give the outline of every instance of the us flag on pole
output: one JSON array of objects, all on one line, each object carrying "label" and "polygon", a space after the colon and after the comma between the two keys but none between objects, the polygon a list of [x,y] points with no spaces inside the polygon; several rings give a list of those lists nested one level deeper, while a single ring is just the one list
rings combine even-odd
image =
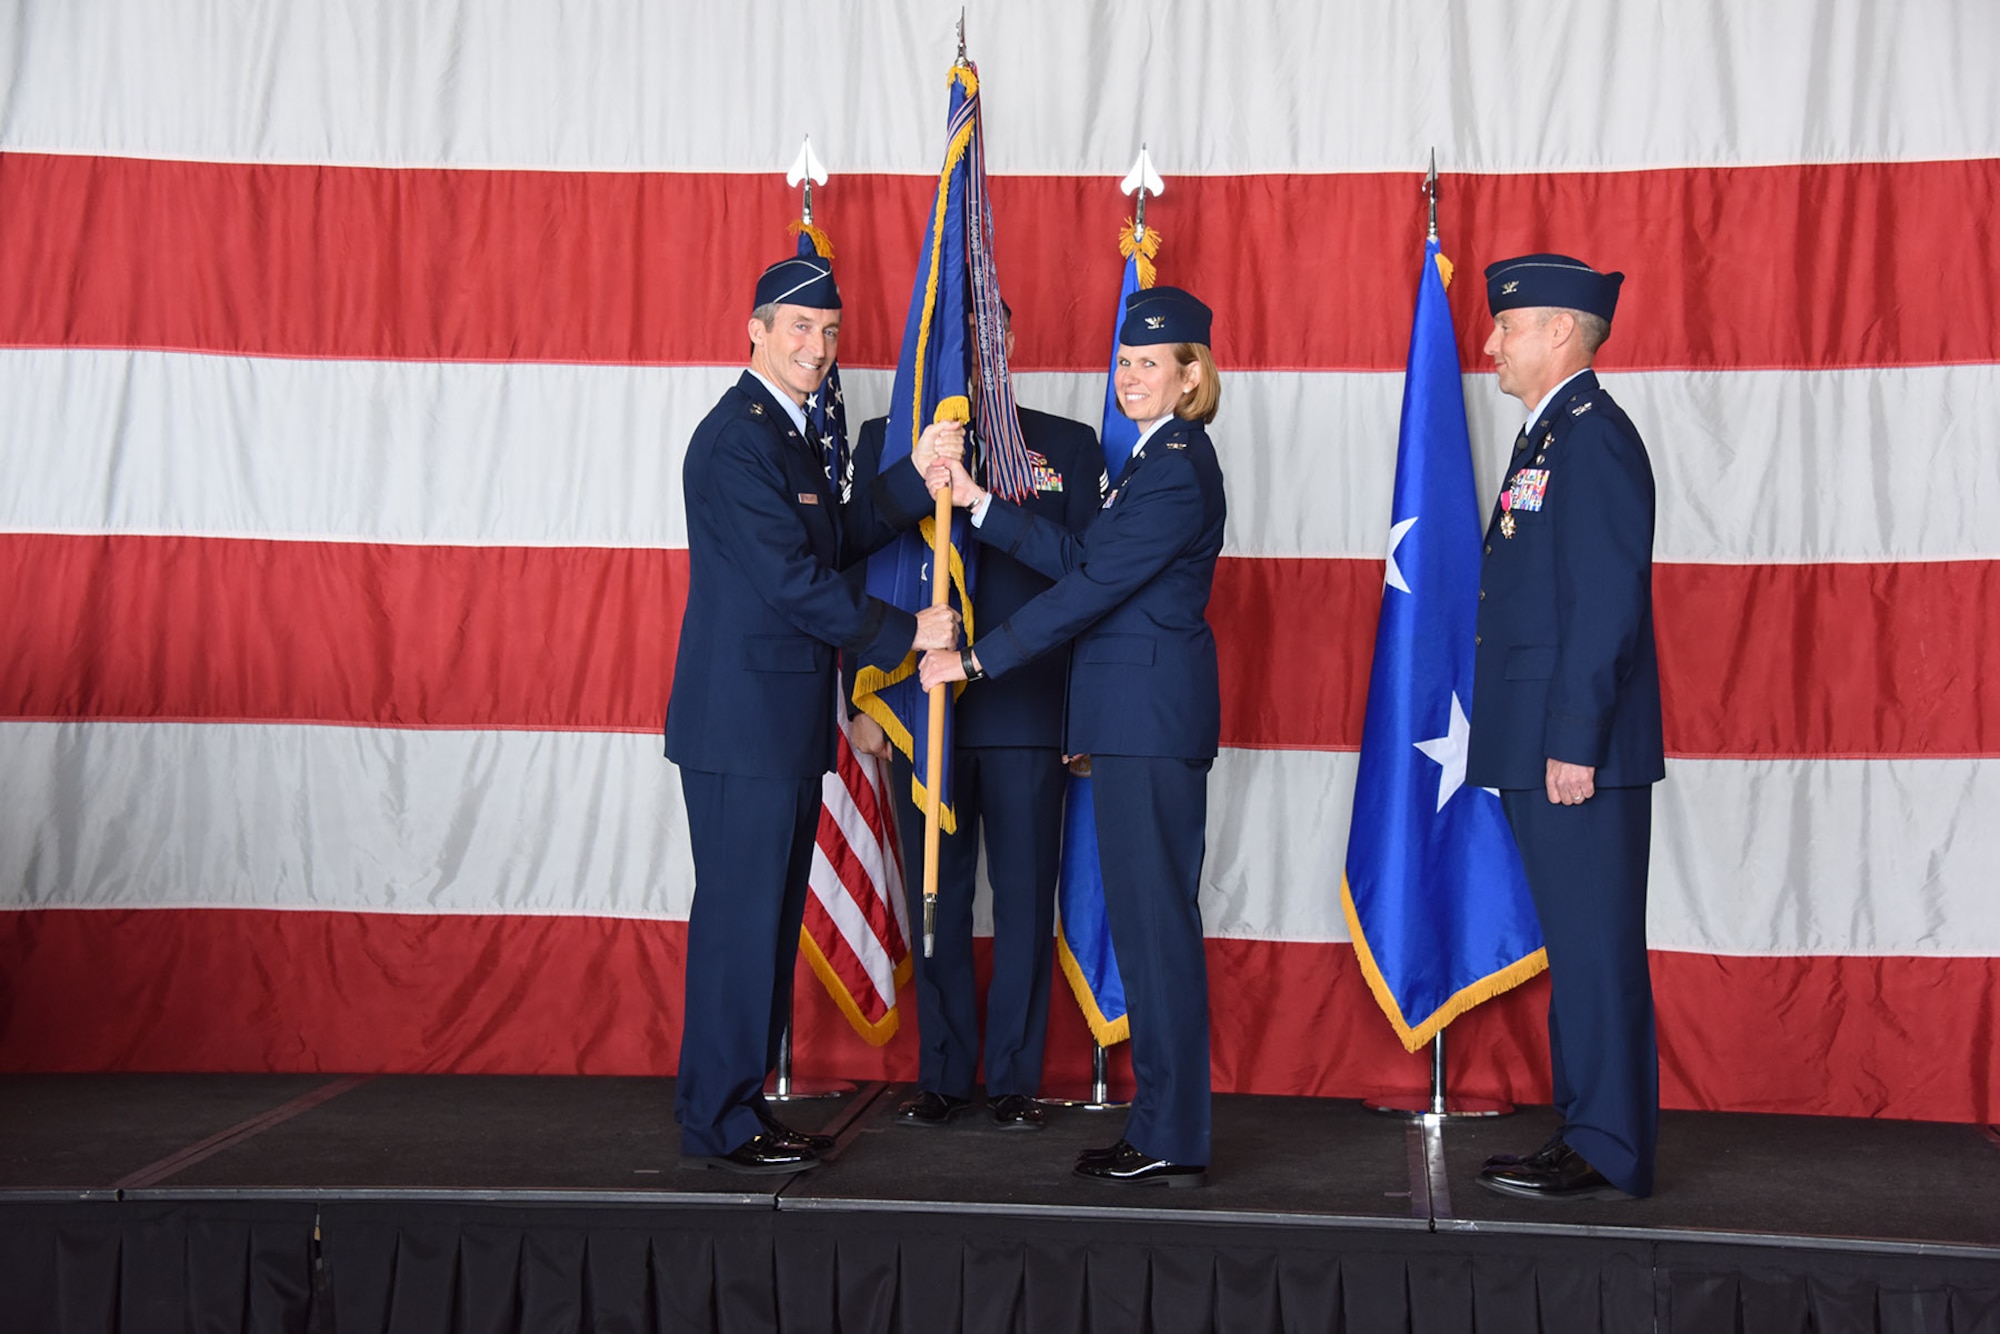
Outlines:
[{"label": "us flag on pole", "polygon": [[912,969],[903,875],[888,791],[887,766],[852,748],[845,707],[841,708],[836,770],[823,777],[823,795],[805,917],[801,929],[800,949],[834,1001],[860,1035],[874,1046],[885,1045],[898,1029],[897,993]]},{"label": "us flag on pole", "polygon": [[[899,849],[888,792],[888,767],[852,747],[843,688],[836,706],[840,724],[835,770],[823,776],[822,802],[805,917],[801,929],[801,950],[833,1000],[859,1034],[875,1047],[887,1043],[897,1030],[897,991],[911,974],[908,924]],[[805,404],[808,429],[822,456],[837,497],[844,503],[852,486],[844,397],[837,362],[820,388]],[[823,232],[809,224],[796,224],[799,254],[832,258],[832,246]]]}]

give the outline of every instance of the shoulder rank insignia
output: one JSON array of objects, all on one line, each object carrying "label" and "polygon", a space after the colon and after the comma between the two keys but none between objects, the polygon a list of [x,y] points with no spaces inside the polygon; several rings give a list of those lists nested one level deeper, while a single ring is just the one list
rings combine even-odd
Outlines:
[{"label": "shoulder rank insignia", "polygon": [[1580,416],[1591,409],[1594,405],[1594,400],[1589,400],[1570,410],[1573,417]]},{"label": "shoulder rank insignia", "polygon": [[1174,451],[1184,451],[1187,447],[1185,442],[1167,442],[1164,446],[1167,450]]},{"label": "shoulder rank insignia", "polygon": [[761,404],[753,401],[748,405],[751,415],[760,416],[764,415],[764,410]]}]

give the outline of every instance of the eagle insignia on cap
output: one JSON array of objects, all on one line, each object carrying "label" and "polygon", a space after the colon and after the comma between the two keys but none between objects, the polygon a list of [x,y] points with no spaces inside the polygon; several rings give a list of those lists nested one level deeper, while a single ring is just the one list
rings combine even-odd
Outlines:
[{"label": "eagle insignia on cap", "polygon": [[1501,290],[1501,295],[1512,295],[1518,288],[1519,284],[1518,280],[1510,280],[1502,285]]},{"label": "eagle insignia on cap", "polygon": [[1164,326],[1166,320],[1165,316],[1157,315],[1145,317],[1145,323],[1147,328],[1156,330]]}]

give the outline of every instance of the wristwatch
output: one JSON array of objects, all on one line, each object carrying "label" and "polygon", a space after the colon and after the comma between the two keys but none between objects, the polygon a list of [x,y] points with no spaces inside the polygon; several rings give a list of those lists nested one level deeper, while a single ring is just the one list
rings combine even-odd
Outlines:
[{"label": "wristwatch", "polygon": [[985,679],[986,673],[978,666],[972,645],[968,645],[961,649],[960,658],[964,678],[968,683]]}]

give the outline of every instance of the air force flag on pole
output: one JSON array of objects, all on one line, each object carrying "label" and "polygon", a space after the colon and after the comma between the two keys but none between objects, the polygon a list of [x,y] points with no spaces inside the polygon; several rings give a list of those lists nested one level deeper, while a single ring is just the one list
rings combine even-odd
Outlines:
[{"label": "air force flag on pole", "polygon": [[[1108,1047],[1130,1038],[1126,1000],[1111,938],[1105,904],[1090,777],[1072,774],[1068,781],[1058,899],[1057,958],[1098,1045]],[[1107,376],[1100,437],[1108,479],[1119,476],[1138,441],[1138,426],[1119,408],[1115,386],[1118,335],[1128,296],[1150,284],[1152,257],[1160,246],[1157,231],[1138,236],[1129,224],[1120,239],[1126,265],[1112,324],[1111,366]]]},{"label": "air force flag on pole", "polygon": [[1390,537],[1343,885],[1343,907],[1361,965],[1375,995],[1407,1049],[1419,1050],[1459,1014],[1537,974],[1546,966],[1540,932],[1517,851],[1497,794],[1465,785],[1481,538],[1457,349],[1445,292],[1446,264],[1431,238],[1421,273],[1402,410]]}]

